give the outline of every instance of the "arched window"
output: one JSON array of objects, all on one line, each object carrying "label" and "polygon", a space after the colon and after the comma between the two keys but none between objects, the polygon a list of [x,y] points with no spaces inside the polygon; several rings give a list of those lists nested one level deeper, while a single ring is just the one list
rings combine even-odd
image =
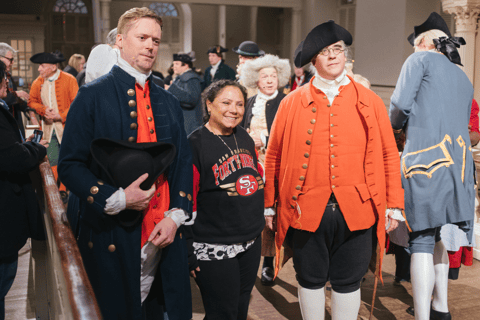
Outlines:
[{"label": "arched window", "polygon": [[162,37],[162,43],[169,44],[176,44],[181,42],[180,35],[181,30],[180,19],[177,8],[174,4],[170,3],[164,3],[156,2],[150,4],[149,7],[152,11],[155,11],[158,15],[162,17],[163,22]]},{"label": "arched window", "polygon": [[57,0],[54,6],[53,10],[54,12],[67,13],[71,13],[88,14],[88,12],[87,8],[85,4],[82,0]]},{"label": "arched window", "polygon": [[170,3],[160,3],[156,2],[158,3],[153,3],[149,5],[149,8],[154,11],[159,15],[162,17],[170,16],[177,17],[178,13],[174,5]]}]

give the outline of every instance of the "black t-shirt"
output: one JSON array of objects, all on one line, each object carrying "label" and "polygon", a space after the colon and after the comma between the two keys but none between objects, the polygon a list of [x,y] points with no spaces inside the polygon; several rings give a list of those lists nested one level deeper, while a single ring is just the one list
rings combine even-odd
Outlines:
[{"label": "black t-shirt", "polygon": [[261,232],[265,226],[264,213],[264,185],[261,175],[257,169],[257,159],[253,140],[243,128],[237,127],[231,136],[217,136],[203,126],[189,135],[189,141],[192,149],[193,163],[200,175],[199,191],[196,198],[197,216],[194,225],[192,226],[194,239],[197,242],[227,244],[242,243],[256,238]]}]

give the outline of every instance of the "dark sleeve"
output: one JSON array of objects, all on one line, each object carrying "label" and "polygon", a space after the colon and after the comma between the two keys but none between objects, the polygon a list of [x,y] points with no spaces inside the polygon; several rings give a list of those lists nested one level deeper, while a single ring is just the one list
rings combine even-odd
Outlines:
[{"label": "dark sleeve", "polygon": [[18,127],[14,128],[9,122],[3,113],[0,113],[0,172],[7,173],[24,173],[33,170],[46,155],[46,148],[38,143],[32,142],[27,142],[23,143],[19,141],[19,136]]},{"label": "dark sleeve", "polygon": [[193,77],[186,81],[185,89],[178,85],[179,81],[174,81],[171,85],[168,90],[171,93],[179,100],[180,104],[183,108],[187,108],[192,109],[196,107],[199,101],[201,93],[201,87],[202,85],[199,77]]}]

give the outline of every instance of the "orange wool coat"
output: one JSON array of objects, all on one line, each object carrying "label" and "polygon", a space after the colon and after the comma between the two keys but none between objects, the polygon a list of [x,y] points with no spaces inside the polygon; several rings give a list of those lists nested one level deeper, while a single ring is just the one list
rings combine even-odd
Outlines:
[{"label": "orange wool coat", "polygon": [[[65,124],[66,118],[71,104],[75,98],[79,88],[76,79],[71,75],[60,70],[60,74],[58,78],[55,82],[55,89],[56,97],[59,113],[62,118],[62,123]],[[46,106],[42,104],[41,94],[41,89],[45,79],[39,76],[32,84],[28,106],[36,110],[37,114],[41,116],[45,116]]]},{"label": "orange wool coat", "polygon": [[[309,159],[304,157],[305,152],[311,152],[311,145],[306,144],[300,132],[307,129],[306,124],[310,124],[312,112],[308,106],[314,102],[311,92],[312,81],[289,94],[281,103],[271,130],[265,163],[265,208],[276,206],[277,214],[276,248],[278,253],[285,238],[286,232],[290,226],[300,228],[295,223],[302,215],[303,222],[300,229],[315,232],[319,225],[321,219],[315,218],[319,210],[325,210],[312,202],[312,207],[302,206],[300,214],[297,210],[297,200],[303,191],[304,180],[298,178],[302,175],[308,175],[308,169],[300,173],[298,169],[304,165],[311,166]],[[380,248],[380,267],[376,270],[377,274],[381,275],[381,259],[383,255],[385,242],[385,213],[386,207],[404,209],[404,194],[401,184],[399,156],[387,112],[383,100],[370,90],[355,82],[350,78],[357,93],[356,107],[361,118],[365,124],[367,140],[364,169],[365,179],[369,195],[372,201],[375,212],[377,227],[377,237]],[[355,219],[346,222],[352,231],[364,228],[359,219]],[[350,167],[342,167],[342,176],[348,176],[352,174]],[[278,262],[276,270],[278,272]]]}]

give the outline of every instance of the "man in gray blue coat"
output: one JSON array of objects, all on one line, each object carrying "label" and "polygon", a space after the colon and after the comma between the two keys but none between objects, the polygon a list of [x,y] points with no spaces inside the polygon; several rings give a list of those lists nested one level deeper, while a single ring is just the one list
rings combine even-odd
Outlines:
[{"label": "man in gray blue coat", "polygon": [[447,25],[439,14],[433,13],[423,24],[414,28],[415,32],[408,38],[415,48],[415,53],[410,56],[404,64],[394,92],[391,99],[390,116],[393,129],[397,131],[404,130],[406,134],[406,142],[401,161],[402,183],[405,190],[405,212],[407,223],[411,230],[409,248],[412,255],[411,264],[411,278],[416,319],[451,319],[447,302],[448,280],[448,258],[446,250],[440,238],[440,227],[448,223],[464,226],[473,219],[474,209],[474,166],[470,143],[468,127],[473,93],[472,85],[463,71],[454,64],[460,64],[460,58],[456,48],[465,43],[463,39],[451,37]]}]

